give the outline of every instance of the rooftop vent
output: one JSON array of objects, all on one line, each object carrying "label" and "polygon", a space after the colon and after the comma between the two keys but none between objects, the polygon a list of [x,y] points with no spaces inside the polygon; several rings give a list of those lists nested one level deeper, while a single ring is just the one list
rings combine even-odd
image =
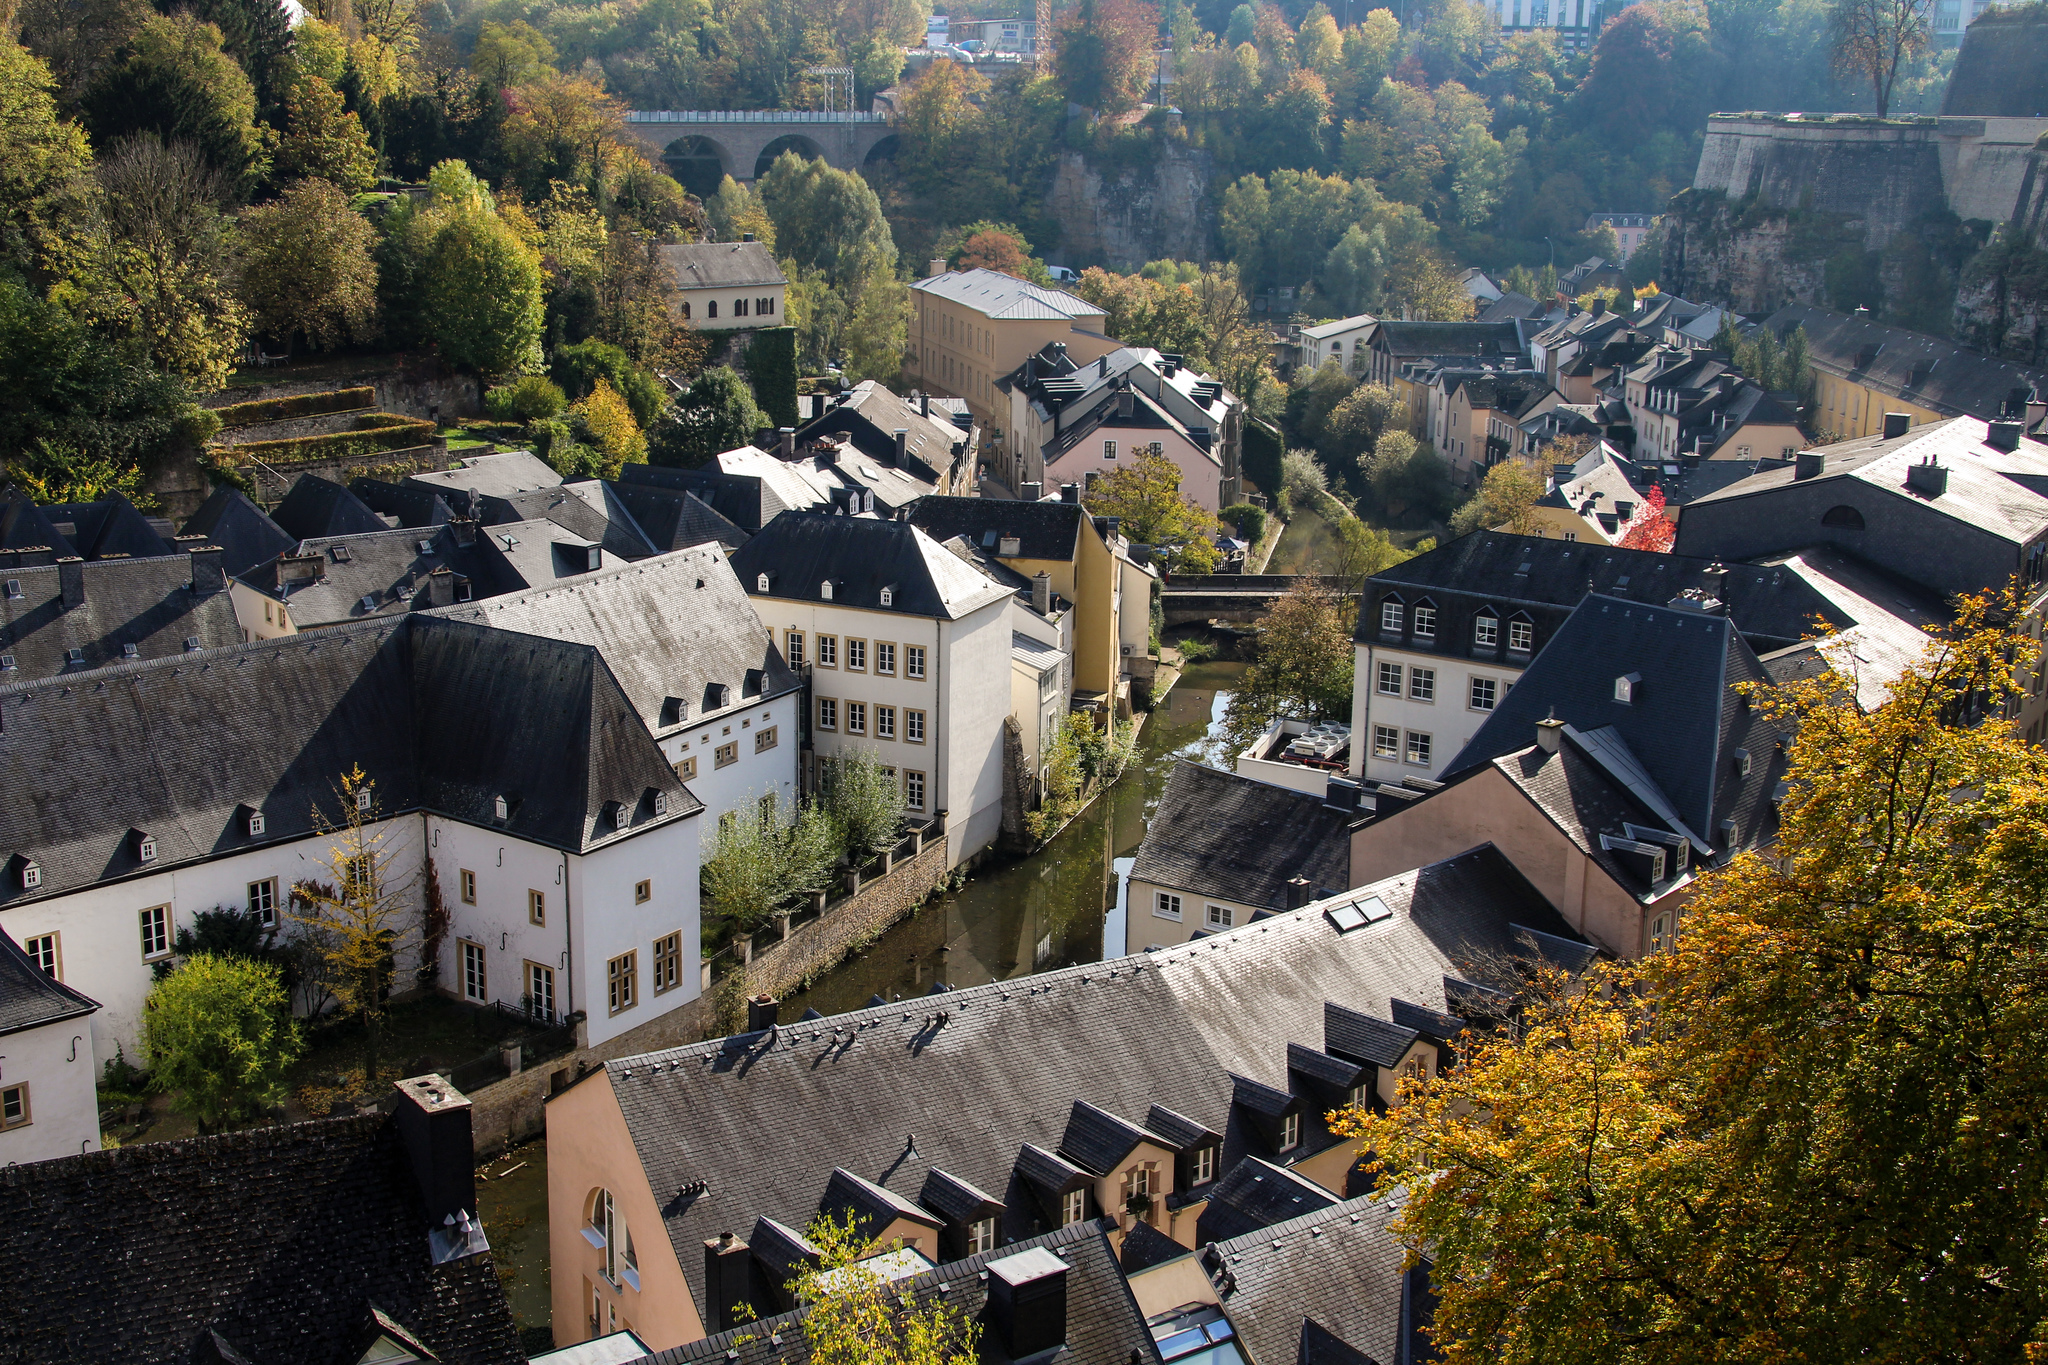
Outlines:
[{"label": "rooftop vent", "polygon": [[16,658],[12,653],[7,654],[0,654],[0,671],[9,671],[17,669],[18,665]]},{"label": "rooftop vent", "polygon": [[1906,483],[1908,488],[1931,497],[1940,497],[1945,493],[1949,469],[1935,463],[1931,455],[1925,461],[1908,467]]},{"label": "rooftop vent", "polygon": [[138,657],[139,653],[137,645],[131,643],[127,643],[122,646],[122,650],[124,659],[134,659]]},{"label": "rooftop vent", "polygon": [[1794,481],[1806,480],[1820,476],[1826,468],[1826,455],[1820,451],[1802,451],[1795,454]]},{"label": "rooftop vent", "polygon": [[12,600],[21,600],[24,596],[20,580],[10,579],[5,582],[5,596]]},{"label": "rooftop vent", "polygon": [[84,660],[84,651],[82,647],[67,648],[67,661],[72,664],[82,664]]},{"label": "rooftop vent", "polygon": [[375,594],[365,594],[359,601],[359,605],[364,612],[373,612],[377,609],[378,601]]},{"label": "rooftop vent", "polygon": [[2021,423],[2013,421],[1994,421],[1987,424],[1985,443],[1998,450],[2010,452],[2017,448],[2023,428]]},{"label": "rooftop vent", "polygon": [[352,562],[352,551],[348,546],[342,545],[331,546],[332,559],[337,563],[347,563]]},{"label": "rooftop vent", "polygon": [[1021,538],[1017,536],[1005,535],[1000,537],[998,544],[998,555],[1005,557],[1013,557],[1021,554]]},{"label": "rooftop vent", "polygon": [[431,539],[422,539],[417,542],[418,551],[420,555],[426,556],[433,555],[434,551]]},{"label": "rooftop vent", "polygon": [[1902,412],[1885,412],[1883,420],[1883,438],[1888,440],[1902,438],[1908,434],[1911,424],[1911,414]]}]

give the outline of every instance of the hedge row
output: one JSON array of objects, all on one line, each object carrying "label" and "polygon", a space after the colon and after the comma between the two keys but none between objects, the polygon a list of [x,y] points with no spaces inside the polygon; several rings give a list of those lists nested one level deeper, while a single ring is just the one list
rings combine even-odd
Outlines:
[{"label": "hedge row", "polygon": [[227,428],[255,425],[275,421],[347,411],[369,407],[375,403],[375,391],[371,386],[360,387],[233,404],[212,410]]},{"label": "hedge row", "polygon": [[324,458],[345,458],[424,445],[432,439],[436,425],[428,420],[407,418],[391,414],[376,414],[360,419],[354,431],[240,444],[230,449],[233,456],[251,456],[269,464]]}]

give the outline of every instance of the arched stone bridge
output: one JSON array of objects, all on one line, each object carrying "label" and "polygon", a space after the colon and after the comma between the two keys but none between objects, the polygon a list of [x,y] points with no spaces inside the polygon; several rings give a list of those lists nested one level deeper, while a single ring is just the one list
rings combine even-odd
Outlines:
[{"label": "arched stone bridge", "polygon": [[1273,604],[1297,584],[1305,581],[1335,592],[1357,591],[1359,579],[1333,576],[1247,575],[1220,574],[1214,575],[1177,575],[1161,588],[1164,626],[1182,625],[1211,620],[1250,623],[1262,618]]},{"label": "arched stone bridge", "polygon": [[894,135],[885,114],[778,111],[631,111],[625,117],[625,130],[655,163],[717,162],[720,173],[744,182],[753,181],[763,161],[790,149],[805,157],[820,157],[839,170],[859,170],[871,161],[894,154]]}]

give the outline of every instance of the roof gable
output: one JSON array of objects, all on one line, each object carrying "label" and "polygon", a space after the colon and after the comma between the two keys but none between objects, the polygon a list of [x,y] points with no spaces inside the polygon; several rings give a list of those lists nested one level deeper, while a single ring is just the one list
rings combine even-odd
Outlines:
[{"label": "roof gable", "polygon": [[1255,907],[1278,909],[1287,907],[1289,882],[1298,877],[1306,879],[1312,896],[1319,888],[1338,889],[1349,882],[1349,850],[1343,831],[1356,813],[1325,805],[1322,798],[1184,761],[1176,764],[1137,853],[1131,874],[1134,879]]},{"label": "roof gable", "polygon": [[[908,522],[791,511],[778,517],[731,556],[732,567],[747,594],[957,620],[1011,595],[1011,589],[995,582]],[[762,590],[759,580],[762,573],[769,574],[769,588]],[[882,606],[883,589],[891,591],[890,605]],[[832,583],[829,597],[823,586]]]}]

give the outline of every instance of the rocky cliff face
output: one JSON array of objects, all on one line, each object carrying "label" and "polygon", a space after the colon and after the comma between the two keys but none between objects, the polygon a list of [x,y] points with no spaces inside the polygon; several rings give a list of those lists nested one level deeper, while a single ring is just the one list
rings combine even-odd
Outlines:
[{"label": "rocky cliff face", "polygon": [[1217,255],[1210,230],[1213,214],[1205,211],[1215,170],[1210,154],[1164,143],[1157,158],[1146,166],[1103,174],[1090,167],[1083,153],[1069,152],[1060,157],[1048,195],[1047,210],[1061,225],[1060,251],[1075,266],[1098,264],[1127,272],[1155,259],[1207,260]]},{"label": "rocky cliff face", "polygon": [[1833,256],[1862,256],[1863,223],[1847,217],[1776,209],[1757,202],[1731,200],[1721,193],[1694,189],[1676,196],[1667,210],[1662,277],[1668,289],[1686,298],[1727,300],[1739,313],[1767,313],[1790,302],[1828,306],[1828,263]]}]

